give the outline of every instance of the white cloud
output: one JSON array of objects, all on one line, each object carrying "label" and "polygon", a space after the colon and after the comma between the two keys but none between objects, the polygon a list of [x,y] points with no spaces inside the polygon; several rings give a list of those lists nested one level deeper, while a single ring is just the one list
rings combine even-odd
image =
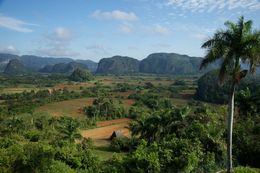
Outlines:
[{"label": "white cloud", "polygon": [[135,13],[131,12],[126,12],[118,10],[110,11],[107,12],[103,11],[105,12],[98,10],[96,10],[91,16],[97,19],[115,20],[124,21],[134,21],[138,20],[138,18]]},{"label": "white cloud", "polygon": [[19,51],[16,49],[18,48],[16,48],[12,45],[8,45],[10,46],[0,48],[0,52],[2,53],[15,54],[19,54]]},{"label": "white cloud", "polygon": [[67,57],[70,56],[76,56],[80,55],[79,53],[74,51],[70,49],[70,45],[71,43],[75,38],[74,34],[68,29],[63,27],[58,27],[53,30],[53,31],[46,34],[44,34],[44,39],[46,43],[46,46],[43,48],[37,49],[36,52],[38,54],[46,56]]},{"label": "white cloud", "polygon": [[71,31],[63,27],[59,27],[55,28],[53,32],[49,33],[48,32],[45,36],[48,40],[57,44],[64,44],[69,42],[74,39],[74,36]]},{"label": "white cloud", "polygon": [[147,29],[150,31],[150,32],[162,35],[166,35],[170,33],[169,29],[166,27],[162,26],[158,24],[154,25]]},{"label": "white cloud", "polygon": [[121,24],[120,27],[120,31],[127,34],[133,32],[133,28],[132,25],[125,23],[123,24]]},{"label": "white cloud", "polygon": [[21,20],[11,17],[5,16],[1,14],[0,15],[0,27],[6,28],[9,29],[20,32],[25,32],[25,33],[34,31],[27,26],[34,25],[36,24],[33,24],[27,23]]},{"label": "white cloud", "polygon": [[224,9],[232,10],[236,9],[253,10],[260,10],[260,1],[258,0],[167,0],[166,5],[169,6],[178,7],[188,11],[197,12],[201,13],[205,12],[220,11]]}]

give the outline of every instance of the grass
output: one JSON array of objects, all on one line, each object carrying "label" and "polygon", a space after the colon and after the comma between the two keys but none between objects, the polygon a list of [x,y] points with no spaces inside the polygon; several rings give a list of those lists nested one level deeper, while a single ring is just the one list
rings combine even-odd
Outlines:
[{"label": "grass", "polygon": [[42,112],[46,112],[53,116],[65,116],[80,117],[84,117],[84,114],[82,108],[87,105],[91,105],[92,104],[93,98],[85,98],[81,99],[77,99],[69,100],[53,103],[47,104],[36,109],[35,112],[37,113]]},{"label": "grass", "polygon": [[0,94],[8,94],[21,93],[25,91],[29,92],[33,90],[36,91],[40,89],[33,87],[32,88],[28,87],[29,88],[25,87],[19,87],[15,88],[17,87],[14,87],[10,88],[5,88],[0,90]]},{"label": "grass", "polygon": [[187,105],[187,104],[189,100],[180,98],[173,98],[171,99],[174,105],[179,106],[183,106]]},{"label": "grass", "polygon": [[114,154],[122,156],[126,155],[128,153],[122,153],[124,152],[117,153],[113,151],[110,150],[109,146],[105,147],[96,147],[93,149],[93,153],[99,157],[102,161],[104,161],[108,160],[112,158]]},{"label": "grass", "polygon": [[[245,167],[239,166],[241,167],[238,167],[234,168],[234,173],[260,173],[260,169],[255,168]],[[219,172],[217,173],[226,173],[226,171],[224,170]]]}]

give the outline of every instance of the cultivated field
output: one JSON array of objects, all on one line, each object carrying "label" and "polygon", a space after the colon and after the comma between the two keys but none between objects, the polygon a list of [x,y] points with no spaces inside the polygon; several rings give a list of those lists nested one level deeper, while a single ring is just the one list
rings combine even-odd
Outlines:
[{"label": "cultivated field", "polygon": [[82,108],[85,106],[90,105],[92,104],[93,100],[93,98],[84,98],[82,99],[77,99],[69,100],[53,103],[47,104],[36,109],[35,111],[38,112],[46,112],[53,116],[57,116],[55,117],[62,116],[66,116],[79,117],[83,117],[84,115]]}]

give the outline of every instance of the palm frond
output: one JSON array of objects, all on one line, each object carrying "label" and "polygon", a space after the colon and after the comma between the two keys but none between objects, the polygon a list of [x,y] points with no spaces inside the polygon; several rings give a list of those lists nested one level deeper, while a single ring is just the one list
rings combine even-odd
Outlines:
[{"label": "palm frond", "polygon": [[236,24],[230,21],[227,21],[223,24],[230,30],[235,30],[236,26]]},{"label": "palm frond", "polygon": [[220,30],[216,31],[216,32],[212,38],[203,43],[201,47],[208,49],[205,58],[201,61],[200,69],[204,68],[209,64],[217,60],[218,59],[222,59],[222,63],[220,68],[219,77],[220,82],[223,82],[225,76],[231,72],[230,75],[232,75],[234,80],[235,75],[241,71],[241,67],[240,62],[244,62],[249,63],[250,71],[251,73],[256,70],[256,66],[260,64],[260,31],[252,31],[252,26],[253,22],[250,20],[246,21],[242,15],[236,23],[229,21],[225,21],[226,30]]},{"label": "palm frond", "polygon": [[221,65],[219,72],[219,82],[222,83],[223,83],[224,80],[228,72],[229,71],[233,69],[228,68],[231,66],[233,59],[233,52],[229,50],[228,52],[227,50],[223,56],[223,60],[224,59]]},{"label": "palm frond", "polygon": [[202,61],[200,65],[200,70],[204,68],[209,64],[216,61],[216,60],[221,58],[221,53],[219,52],[218,54],[216,49],[210,49],[205,57]]},{"label": "palm frond", "polygon": [[251,20],[249,20],[245,22],[244,25],[244,32],[249,33],[250,33],[252,29],[253,21]]},{"label": "palm frond", "polygon": [[207,46],[208,50],[207,53],[205,57],[202,61],[200,67],[200,69],[204,68],[209,64],[217,60],[218,59],[222,58],[223,55],[225,51],[226,47],[228,47],[230,43],[230,33],[226,32],[219,32],[214,35],[214,38],[209,40],[202,45],[203,48],[206,48]]}]

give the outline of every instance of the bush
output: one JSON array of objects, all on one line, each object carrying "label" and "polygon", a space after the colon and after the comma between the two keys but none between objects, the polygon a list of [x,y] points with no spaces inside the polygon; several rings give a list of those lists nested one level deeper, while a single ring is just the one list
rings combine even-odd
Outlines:
[{"label": "bush", "polygon": [[185,86],[186,84],[187,83],[183,80],[176,80],[174,83],[174,85],[181,86]]},{"label": "bush", "polygon": [[36,142],[40,140],[41,136],[41,132],[36,130],[31,130],[27,132],[26,133],[25,135],[26,139],[27,139],[32,142]]},{"label": "bush", "polygon": [[88,81],[93,80],[93,75],[88,71],[77,68],[70,76],[69,79],[73,81],[80,82]]},{"label": "bush", "polygon": [[113,151],[118,152],[122,151],[126,152],[130,150],[131,144],[130,139],[129,139],[125,137],[114,137],[111,142],[111,145],[110,146]]},{"label": "bush", "polygon": [[76,173],[76,171],[75,171],[69,167],[69,166],[64,163],[60,161],[53,161],[49,167],[47,168],[46,173]]},{"label": "bush", "polygon": [[260,172],[255,169],[247,167],[238,167],[234,169],[235,173],[258,173]]}]

